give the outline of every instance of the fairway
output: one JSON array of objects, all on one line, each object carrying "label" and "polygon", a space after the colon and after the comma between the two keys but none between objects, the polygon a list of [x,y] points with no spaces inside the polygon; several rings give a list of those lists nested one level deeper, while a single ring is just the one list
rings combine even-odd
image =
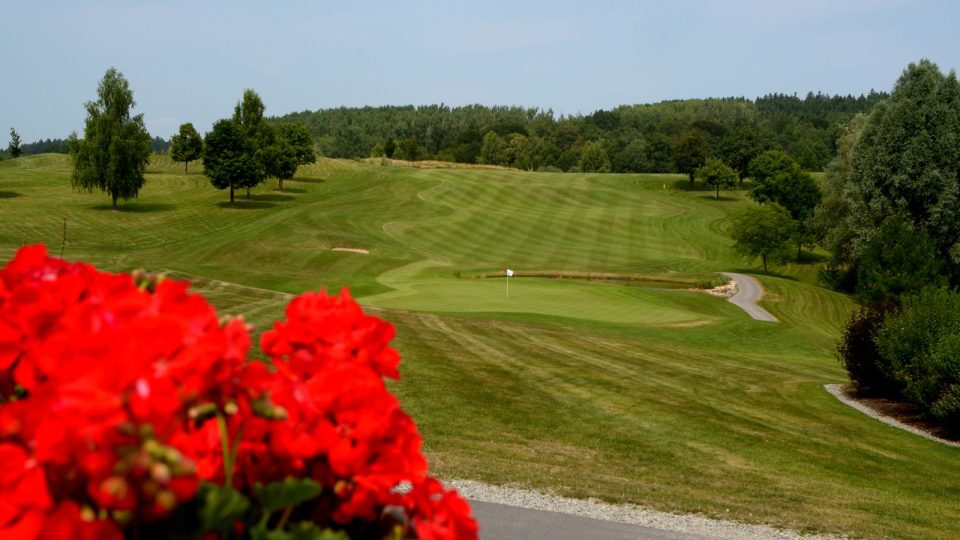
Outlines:
[{"label": "fairway", "polygon": [[[66,228],[63,256],[118,271],[142,267],[189,279],[225,313],[241,313],[260,328],[281,315],[291,292],[347,287],[371,312],[396,324],[402,376],[392,387],[420,427],[433,470],[442,477],[467,479],[785,527],[870,537],[941,538],[960,536],[960,510],[957,506],[958,451],[883,425],[837,402],[821,385],[847,380],[831,349],[854,304],[847,298],[816,285],[817,264],[785,264],[767,276],[732,251],[727,232],[731,212],[750,203],[742,191],[724,192],[718,202],[711,191],[688,190],[682,175],[558,174],[476,169],[419,169],[326,159],[302,169],[280,192],[272,182],[254,189],[249,200],[240,192],[234,207],[198,173],[182,175],[182,165],[155,156],[139,198],[111,211],[107,196],[72,192],[66,156],[45,155],[0,162],[0,256],[5,262],[22,243],[44,242],[58,255]],[[781,323],[756,322],[727,301],[690,290],[725,270],[753,274],[767,290],[762,303]],[[506,267],[517,271],[507,292]]]}]

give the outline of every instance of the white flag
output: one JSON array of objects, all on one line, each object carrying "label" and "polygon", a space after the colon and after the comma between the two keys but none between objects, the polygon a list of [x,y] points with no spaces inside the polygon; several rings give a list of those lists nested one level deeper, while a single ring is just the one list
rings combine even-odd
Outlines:
[{"label": "white flag", "polygon": [[514,272],[510,269],[506,269],[506,273],[507,277],[510,277],[514,275]]}]

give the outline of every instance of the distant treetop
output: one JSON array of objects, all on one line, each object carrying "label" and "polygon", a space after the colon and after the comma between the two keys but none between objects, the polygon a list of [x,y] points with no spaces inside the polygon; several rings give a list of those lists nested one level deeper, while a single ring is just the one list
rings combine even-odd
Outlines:
[{"label": "distant treetop", "polygon": [[[520,168],[580,169],[584,165],[601,169],[607,161],[611,172],[683,172],[689,174],[702,164],[704,157],[717,157],[732,166],[743,180],[749,160],[765,150],[778,149],[793,157],[805,170],[823,170],[836,153],[836,142],[844,123],[856,114],[866,112],[890,95],[871,91],[868,95],[846,96],[810,93],[805,96],[771,94],[752,100],[741,97],[675,100],[651,104],[625,105],[588,114],[556,115],[551,109],[473,105],[454,107],[442,105],[339,108],[305,111],[267,119],[274,124],[296,123],[306,125],[314,137],[320,155],[334,158],[394,157],[402,142],[417,140],[416,158],[471,163],[483,162]],[[691,140],[692,133],[704,143],[699,149],[679,144],[683,152],[676,152],[679,139]],[[503,144],[503,152],[496,149],[497,140],[487,138],[487,152],[482,152],[486,135],[493,133]],[[410,152],[400,151],[401,158]]]}]

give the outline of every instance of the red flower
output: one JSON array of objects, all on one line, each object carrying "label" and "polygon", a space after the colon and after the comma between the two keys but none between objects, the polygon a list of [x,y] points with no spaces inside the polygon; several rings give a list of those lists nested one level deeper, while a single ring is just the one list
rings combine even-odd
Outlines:
[{"label": "red flower", "polygon": [[[310,515],[324,526],[378,529],[396,508],[405,509],[420,539],[476,538],[476,525],[464,500],[427,476],[417,427],[386,388],[382,377],[398,377],[399,354],[388,345],[395,332],[391,324],[365,314],[348,294],[305,293],[291,301],[284,320],[262,335],[261,347],[272,364],[248,361],[250,339],[246,324],[239,317],[222,322],[204,297],[188,293],[188,283],[101,272],[88,265],[50,259],[41,245],[23,248],[0,273],[0,538],[53,540],[59,538],[120,539],[133,525],[160,522],[197,492],[200,480],[221,484],[231,475],[233,487],[254,501],[254,487],[292,477],[308,477],[322,484],[323,492],[296,515]],[[397,487],[415,486],[407,495]]]},{"label": "red flower", "polygon": [[413,506],[413,524],[419,540],[469,540],[478,538],[478,525],[472,517],[469,505],[455,490],[446,490],[437,480],[430,478],[414,488],[410,495]]},{"label": "red flower", "polygon": [[23,448],[10,443],[0,443],[0,538],[33,538],[39,530],[42,522],[42,516],[53,504],[47,487],[45,473]]},{"label": "red flower", "polygon": [[97,519],[92,515],[84,516],[79,506],[72,501],[65,501],[58,506],[54,512],[46,517],[37,540],[123,540],[123,534],[119,527],[111,521],[102,519]]},{"label": "red flower", "polygon": [[353,363],[370,366],[377,374],[398,379],[399,354],[387,345],[394,335],[393,326],[377,318],[364,315],[360,307],[351,299],[348,291],[344,289],[339,298],[327,295],[325,291],[300,295],[290,302],[286,310],[287,322],[275,322],[274,329],[263,333],[261,340],[261,348],[274,361],[288,360],[292,370],[303,378],[307,378],[327,367],[341,363]]}]

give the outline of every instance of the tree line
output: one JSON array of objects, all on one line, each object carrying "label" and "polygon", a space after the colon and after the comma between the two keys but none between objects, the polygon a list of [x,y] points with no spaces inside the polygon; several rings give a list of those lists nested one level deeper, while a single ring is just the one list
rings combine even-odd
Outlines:
[{"label": "tree line", "polygon": [[[69,139],[53,138],[41,139],[31,143],[22,143],[18,133],[16,141],[19,152],[14,155],[13,148],[14,141],[11,135],[11,141],[6,150],[0,150],[0,159],[41,154],[48,153],[69,154],[70,150]],[[168,152],[171,142],[169,140],[159,136],[154,136],[151,140],[151,149],[154,154],[164,154]]]},{"label": "tree line", "polygon": [[441,105],[340,108],[293,113],[272,119],[278,123],[296,122],[307,125],[316,139],[320,154],[337,158],[385,157],[411,160],[428,159],[467,163],[485,163],[531,170],[599,172],[678,172],[690,175],[710,157],[721,159],[745,178],[749,162],[765,150],[779,149],[794,157],[805,170],[822,170],[834,156],[842,125],[857,113],[866,112],[888,95],[872,91],[862,96],[831,96],[812,92],[803,97],[774,93],[754,100],[743,98],[722,98],[679,100],[643,105],[626,105],[585,115],[556,115],[549,109],[472,105],[455,108]]},{"label": "tree line", "polygon": [[[204,173],[216,189],[229,189],[231,205],[237,188],[246,188],[248,199],[251,188],[271,177],[278,179],[279,189],[283,190],[283,180],[293,178],[298,166],[315,161],[313,142],[306,127],[290,124],[274,127],[266,122],[263,115],[266,107],[254,90],[246,90],[232,117],[216,122],[211,131],[202,139],[191,123],[182,124],[178,133],[172,137],[169,145],[172,158],[184,163],[186,175],[190,161],[203,159]],[[151,154],[156,150],[157,140],[149,135],[145,127],[142,114],[131,116],[131,110],[136,104],[128,82],[118,70],[111,68],[106,72],[97,89],[98,100],[85,103],[87,114],[82,138],[73,132],[67,142],[73,163],[71,181],[75,188],[91,192],[97,189],[110,195],[114,209],[119,201],[137,197],[145,182],[144,173]],[[19,152],[19,137],[12,128],[10,136],[16,136]]]}]

